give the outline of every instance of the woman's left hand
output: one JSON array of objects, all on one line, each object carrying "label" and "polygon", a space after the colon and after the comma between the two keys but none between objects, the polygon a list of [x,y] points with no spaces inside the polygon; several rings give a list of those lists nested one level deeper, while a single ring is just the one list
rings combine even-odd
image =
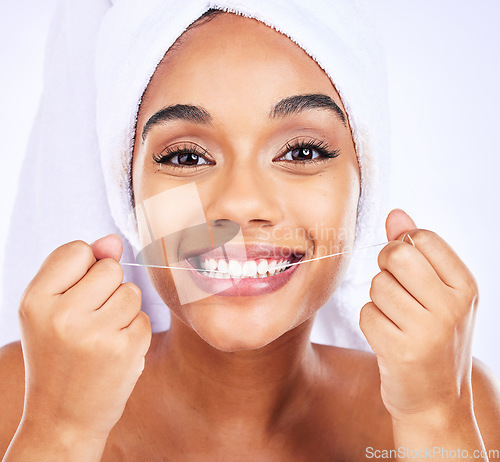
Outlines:
[{"label": "woman's left hand", "polygon": [[476,281],[470,271],[453,250],[442,238],[433,232],[416,228],[415,224],[407,214],[397,208],[389,214],[386,223],[387,237],[390,242],[379,252],[378,263],[381,271],[373,279],[370,291],[371,301],[361,309],[360,327],[376,355],[380,372],[382,401],[393,418],[400,421],[417,416],[438,416],[451,407],[471,406],[472,400],[471,379],[472,359],[471,346],[476,308],[478,303],[478,290]]}]

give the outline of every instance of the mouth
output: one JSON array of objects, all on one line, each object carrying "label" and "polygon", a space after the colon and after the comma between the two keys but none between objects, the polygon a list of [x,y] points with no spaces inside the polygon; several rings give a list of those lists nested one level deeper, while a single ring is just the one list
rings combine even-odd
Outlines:
[{"label": "mouth", "polygon": [[250,296],[263,295],[277,290],[287,283],[300,265],[295,264],[303,260],[306,253],[299,250],[295,250],[266,246],[264,252],[262,246],[245,246],[245,256],[241,252],[241,248],[221,248],[227,255],[223,255],[220,248],[194,257],[188,258],[187,262],[196,270],[189,273],[198,287],[209,293],[224,296]]},{"label": "mouth", "polygon": [[275,258],[261,258],[242,261],[231,259],[202,258],[201,256],[195,257],[188,260],[191,266],[204,276],[213,279],[260,279],[272,277],[288,270],[296,263],[302,260],[304,256],[291,255],[290,257],[277,259]]}]

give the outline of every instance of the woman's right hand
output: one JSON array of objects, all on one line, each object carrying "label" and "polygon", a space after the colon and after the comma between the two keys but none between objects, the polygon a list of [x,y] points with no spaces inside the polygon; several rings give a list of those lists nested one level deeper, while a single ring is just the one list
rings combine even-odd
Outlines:
[{"label": "woman's right hand", "polygon": [[137,286],[128,282],[123,284],[123,270],[118,262],[121,256],[122,246],[119,236],[109,235],[89,245],[82,241],[74,241],[60,247],[50,254],[23,294],[19,310],[26,375],[26,390],[23,420],[33,426],[53,425],[57,429],[77,436],[106,439],[111,429],[121,417],[128,399],[144,367],[146,354],[151,343],[151,329],[148,316],[141,310],[141,292]]}]

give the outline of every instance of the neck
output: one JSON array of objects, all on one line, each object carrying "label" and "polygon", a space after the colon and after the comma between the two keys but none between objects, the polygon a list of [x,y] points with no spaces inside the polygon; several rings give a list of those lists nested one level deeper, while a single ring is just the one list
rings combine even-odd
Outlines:
[{"label": "neck", "polygon": [[231,352],[220,351],[207,343],[195,332],[172,315],[171,329],[163,336],[159,352],[161,380],[169,390],[170,396],[175,396],[179,405],[184,409],[189,409],[196,414],[197,421],[204,422],[213,428],[219,428],[223,426],[245,428],[267,432],[292,416],[299,418],[307,409],[307,399],[312,397],[310,391],[318,373],[317,358],[309,339],[313,319],[308,320],[269,344],[256,350]]}]

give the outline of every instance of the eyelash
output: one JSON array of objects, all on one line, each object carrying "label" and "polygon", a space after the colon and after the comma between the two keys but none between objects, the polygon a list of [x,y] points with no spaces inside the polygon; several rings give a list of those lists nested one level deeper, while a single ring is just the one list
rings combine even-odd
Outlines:
[{"label": "eyelash", "polygon": [[300,140],[302,141],[287,143],[283,150],[284,152],[278,158],[278,159],[296,150],[304,149],[308,149],[317,152],[322,158],[311,159],[306,161],[294,160],[286,160],[285,162],[296,164],[301,164],[305,167],[308,164],[314,163],[315,164],[319,163],[324,162],[332,158],[337,158],[340,154],[340,150],[331,150],[329,146],[326,142],[321,141],[305,140]]},{"label": "eyelash", "polygon": [[[304,149],[309,149],[318,153],[321,158],[301,160],[289,160],[283,161],[288,163],[301,164],[305,167],[310,164],[317,164],[339,156],[341,151],[337,150],[331,150],[326,142],[309,140],[308,141],[302,140],[298,142],[291,142],[287,143],[281,155],[276,159],[279,159],[294,151]],[[210,165],[210,161],[205,164],[189,166],[184,166],[168,163],[173,158],[184,154],[189,155],[195,155],[199,158],[205,158],[206,152],[196,145],[184,145],[180,147],[175,146],[166,148],[162,153],[153,155],[153,159],[156,163],[164,165],[170,168],[187,168],[195,171],[202,168],[206,165]]]},{"label": "eyelash", "polygon": [[196,145],[192,144],[186,144],[181,147],[177,146],[172,146],[167,148],[161,153],[153,155],[153,160],[157,163],[173,169],[180,168],[188,168],[195,171],[205,166],[210,164],[210,162],[205,164],[189,166],[184,166],[168,163],[172,158],[185,154],[188,155],[195,155],[199,158],[205,158],[206,152]]}]

